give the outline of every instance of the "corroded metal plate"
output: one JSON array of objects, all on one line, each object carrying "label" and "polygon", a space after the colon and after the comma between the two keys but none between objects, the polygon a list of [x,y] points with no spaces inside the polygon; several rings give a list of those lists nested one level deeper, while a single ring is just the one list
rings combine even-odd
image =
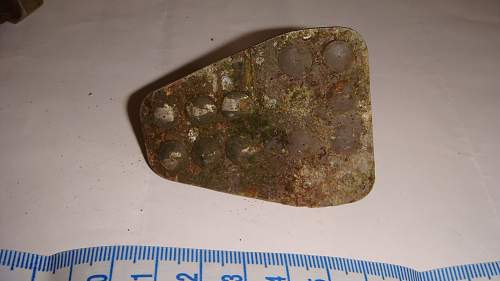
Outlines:
[{"label": "corroded metal plate", "polygon": [[144,99],[141,109],[141,118],[148,161],[154,172],[168,179],[220,191],[297,206],[322,207],[352,202],[362,198],[371,190],[374,180],[374,167],[367,45],[357,32],[347,28],[332,27],[307,29],[285,33],[212,64],[151,93]]}]

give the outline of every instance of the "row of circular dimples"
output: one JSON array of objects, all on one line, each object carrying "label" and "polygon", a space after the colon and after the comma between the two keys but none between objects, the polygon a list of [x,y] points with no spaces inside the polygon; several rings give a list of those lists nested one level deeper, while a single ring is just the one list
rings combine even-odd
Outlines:
[{"label": "row of circular dimples", "polygon": [[[300,78],[311,68],[313,61],[313,57],[311,52],[308,48],[292,45],[281,50],[278,56],[278,63],[281,70],[288,75],[293,77]],[[347,42],[343,41],[332,41],[327,44],[323,50],[322,55],[326,63],[333,72],[340,73],[346,71],[353,65],[355,56],[351,48]]]},{"label": "row of circular dimples", "polygon": [[[208,167],[220,162],[224,156],[224,150],[219,141],[215,138],[199,138],[194,144],[191,153],[191,159],[200,166],[204,167]],[[169,171],[175,171],[185,166],[189,159],[188,149],[181,141],[171,140],[161,144],[158,155],[158,159],[163,167]],[[226,156],[233,162],[237,164],[244,162],[254,155],[257,151],[256,147],[252,145],[252,142],[247,138],[239,136],[237,137],[232,137],[226,142],[225,149]]]},{"label": "row of circular dimples", "polygon": [[[187,147],[182,141],[174,140],[163,142],[160,146],[158,153],[158,159],[164,168],[169,171],[174,171],[184,166],[190,159],[199,166],[205,167],[209,167],[220,162],[225,156],[235,164],[242,164],[246,163],[260,151],[260,144],[251,138],[243,136],[234,136],[228,139],[224,146],[217,136],[203,137],[196,140],[191,149],[191,158],[189,155]],[[362,133],[362,122],[359,118],[345,118],[344,125],[335,129],[335,138],[331,143],[332,148],[335,153],[342,154],[358,149],[360,145],[359,140]],[[322,144],[311,132],[299,131],[295,131],[286,137],[286,145],[290,155],[294,155],[299,157],[305,153],[319,154],[325,153]],[[265,145],[275,145],[283,148],[279,142],[271,141]]]},{"label": "row of circular dimples", "polygon": [[[210,123],[216,120],[217,114],[217,107],[213,99],[208,96],[199,96],[188,102],[185,109],[192,123],[196,125],[201,125]],[[224,116],[229,119],[236,119],[250,112],[252,104],[250,98],[247,94],[240,92],[230,92],[224,96],[221,107],[221,111]],[[155,108],[153,115],[155,122],[161,126],[165,126],[173,123],[177,117],[178,112],[175,106],[165,102],[163,105]]]}]

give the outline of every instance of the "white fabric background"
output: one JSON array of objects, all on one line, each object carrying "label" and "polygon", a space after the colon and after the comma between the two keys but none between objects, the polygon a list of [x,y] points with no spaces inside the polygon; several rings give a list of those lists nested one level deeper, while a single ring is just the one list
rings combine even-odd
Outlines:
[{"label": "white fabric background", "polygon": [[[500,152],[500,1],[233,1],[47,0],[40,9],[17,25],[5,24],[0,28],[0,247],[50,254],[60,250],[97,245],[138,244],[307,253],[357,258],[396,263],[423,269],[456,264],[500,259]],[[362,201],[344,206],[316,209],[297,208],[234,196],[163,180],[149,169],[142,155],[129,116],[143,93],[290,27],[348,25],[359,31],[367,42],[370,54],[376,169],[376,181],[373,191]]]}]

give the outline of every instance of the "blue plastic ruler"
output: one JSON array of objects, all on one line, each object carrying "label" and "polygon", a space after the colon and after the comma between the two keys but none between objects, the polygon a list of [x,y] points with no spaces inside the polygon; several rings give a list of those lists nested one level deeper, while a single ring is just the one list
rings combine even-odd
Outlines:
[{"label": "blue plastic ruler", "polygon": [[297,254],[229,251],[147,246],[106,246],[71,250],[48,256],[10,250],[0,250],[0,281],[27,281],[31,280],[56,281],[114,281],[118,280],[145,281],[331,281],[383,281],[413,281],[500,280],[500,261],[454,266],[426,271],[418,271],[404,266],[334,257]]}]

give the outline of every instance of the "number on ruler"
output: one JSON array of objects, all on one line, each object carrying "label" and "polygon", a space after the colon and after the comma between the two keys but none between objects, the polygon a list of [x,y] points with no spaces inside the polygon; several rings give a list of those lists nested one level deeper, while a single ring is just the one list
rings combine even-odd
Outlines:
[{"label": "number on ruler", "polygon": [[188,281],[186,280],[193,281],[198,281],[198,274],[193,274],[192,276],[186,273],[180,273],[176,275],[176,279],[179,281]]},{"label": "number on ruler", "polygon": [[242,281],[243,279],[241,275],[229,275],[225,274],[227,275],[222,275],[221,280],[222,281]]}]

